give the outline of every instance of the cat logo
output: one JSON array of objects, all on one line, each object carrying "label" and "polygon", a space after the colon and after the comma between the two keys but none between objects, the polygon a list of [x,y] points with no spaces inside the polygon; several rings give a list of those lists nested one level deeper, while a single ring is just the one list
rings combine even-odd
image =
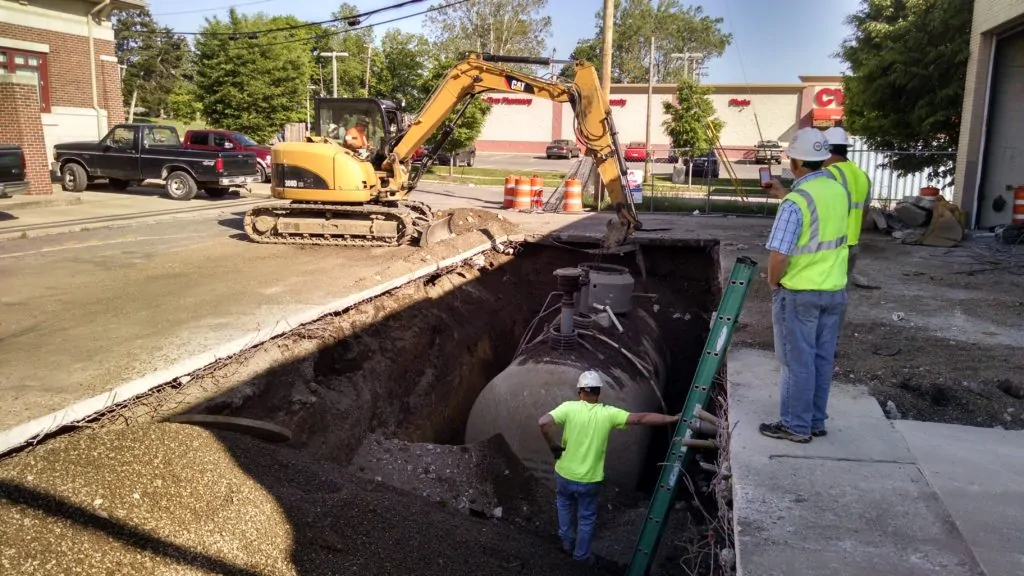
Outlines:
[{"label": "cat logo", "polygon": [[510,88],[515,91],[524,91],[526,87],[526,83],[520,80],[510,79]]}]

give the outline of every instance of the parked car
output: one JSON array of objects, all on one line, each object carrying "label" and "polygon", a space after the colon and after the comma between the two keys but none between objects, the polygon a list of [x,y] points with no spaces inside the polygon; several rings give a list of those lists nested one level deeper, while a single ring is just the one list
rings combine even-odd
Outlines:
[{"label": "parked car", "polygon": [[184,142],[184,148],[189,149],[214,151],[223,150],[231,150],[243,152],[252,152],[256,155],[257,165],[262,182],[269,181],[271,158],[271,147],[259,144],[244,134],[236,132],[221,130],[190,130],[185,133]]},{"label": "parked car", "polygon": [[581,151],[578,145],[575,141],[564,139],[558,139],[551,142],[546,148],[546,155],[547,159],[562,158],[570,159],[580,157]]},{"label": "parked car", "polygon": [[647,155],[646,144],[642,142],[631,142],[627,144],[624,153],[624,159],[628,162],[645,162],[647,159]]},{"label": "parked car", "polygon": [[714,150],[710,149],[705,155],[694,157],[688,170],[692,170],[692,178],[709,178],[716,179],[720,177],[720,170],[719,161]]},{"label": "parked car", "polygon": [[773,162],[781,165],[782,147],[778,141],[772,140],[758,141],[755,150],[755,164],[769,164]]},{"label": "parked car", "polygon": [[412,155],[411,160],[412,163],[417,164],[421,163],[428,149],[424,146],[420,146],[420,147],[416,149]]},{"label": "parked car", "polygon": [[0,199],[10,198],[15,195],[27,193],[29,184],[26,180],[26,162],[24,152],[19,146],[9,145],[0,145]]},{"label": "parked car", "polygon": [[[446,151],[439,152],[437,156],[434,164],[440,166],[463,166],[472,167],[475,162],[476,149],[474,144],[470,146],[456,151],[453,155]],[[451,161],[454,155],[454,162]]]},{"label": "parked car", "polygon": [[60,175],[63,190],[81,193],[89,182],[99,178],[107,179],[111,188],[124,190],[134,183],[152,179],[164,180],[167,195],[176,200],[190,200],[202,189],[210,197],[224,196],[234,187],[257,182],[260,178],[255,154],[251,152],[193,150],[182,148],[177,130],[172,126],[149,124],[118,124],[98,142],[73,142],[56,144],[53,154],[52,171]]}]

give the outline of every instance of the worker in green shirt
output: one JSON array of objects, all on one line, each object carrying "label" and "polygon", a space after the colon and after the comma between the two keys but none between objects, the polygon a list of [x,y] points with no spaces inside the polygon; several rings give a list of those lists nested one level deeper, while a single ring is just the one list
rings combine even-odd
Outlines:
[{"label": "worker in green shirt", "polygon": [[[564,552],[572,554],[575,560],[588,564],[595,563],[591,550],[591,542],[596,522],[598,494],[604,477],[604,465],[609,435],[613,429],[622,429],[629,425],[659,426],[678,422],[681,416],[652,413],[630,413],[622,409],[599,402],[603,379],[599,372],[591,370],[581,373],[577,382],[578,401],[567,401],[539,418],[539,425],[555,459],[556,497],[560,536]],[[561,443],[555,440],[552,428],[556,424],[563,427]]]}]

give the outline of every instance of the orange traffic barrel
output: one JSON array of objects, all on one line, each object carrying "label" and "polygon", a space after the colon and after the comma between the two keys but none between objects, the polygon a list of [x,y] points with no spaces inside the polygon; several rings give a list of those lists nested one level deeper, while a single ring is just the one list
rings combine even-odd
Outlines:
[{"label": "orange traffic barrel", "polygon": [[511,175],[506,177],[505,182],[504,189],[503,208],[508,209],[513,207],[514,201],[517,178],[517,176]]},{"label": "orange traffic barrel", "polygon": [[1024,224],[1024,186],[1019,186],[1015,188],[1012,215],[1012,224]]},{"label": "orange traffic barrel", "polygon": [[531,210],[531,196],[530,179],[527,177],[518,177],[516,180],[513,204],[513,209],[527,211]]},{"label": "orange traffic barrel", "polygon": [[578,213],[583,212],[582,195],[582,184],[580,180],[576,179],[567,179],[564,185],[564,192],[562,208],[562,212],[571,213]]},{"label": "orange traffic barrel", "polygon": [[532,209],[535,211],[543,211],[543,179],[535,174],[530,178],[530,184],[532,199]]}]

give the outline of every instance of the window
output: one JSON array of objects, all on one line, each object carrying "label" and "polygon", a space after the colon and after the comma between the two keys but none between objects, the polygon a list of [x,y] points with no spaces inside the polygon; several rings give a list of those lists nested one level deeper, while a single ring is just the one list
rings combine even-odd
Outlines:
[{"label": "window", "polygon": [[135,131],[133,128],[125,127],[117,127],[111,134],[108,140],[108,144],[115,149],[132,150],[135,148]]},{"label": "window", "polygon": [[45,54],[32,52],[19,51],[0,47],[0,72],[31,78],[36,82],[40,108],[40,112],[50,112],[50,98],[47,77],[47,63]]},{"label": "window", "polygon": [[258,144],[246,135],[239,133],[231,133],[234,140],[243,146],[258,146]]},{"label": "window", "polygon": [[219,148],[223,148],[227,139],[223,134],[216,133],[212,133],[212,146]]},{"label": "window", "polygon": [[180,142],[177,133],[174,129],[166,127],[147,127],[143,130],[144,134],[144,141],[147,146],[170,147],[175,148],[180,147]]},{"label": "window", "polygon": [[205,146],[209,145],[209,133],[203,132],[192,132],[189,136],[189,144],[197,146]]}]

